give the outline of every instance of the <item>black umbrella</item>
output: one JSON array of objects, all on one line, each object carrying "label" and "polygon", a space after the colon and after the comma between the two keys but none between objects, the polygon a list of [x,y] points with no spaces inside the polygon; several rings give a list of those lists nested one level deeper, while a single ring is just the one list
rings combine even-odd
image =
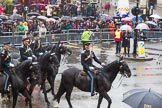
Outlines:
[{"label": "black umbrella", "polygon": [[60,18],[62,19],[60,20],[68,20],[69,21],[73,19],[69,16],[64,16]]},{"label": "black umbrella", "polygon": [[129,105],[133,108],[162,108],[162,94],[160,94],[150,89],[149,90],[145,89],[133,89],[135,90],[131,90],[123,94],[124,100],[123,98],[123,102]]},{"label": "black umbrella", "polygon": [[83,21],[85,20],[81,17],[74,17],[72,18],[75,22],[76,20]]},{"label": "black umbrella", "polygon": [[10,19],[15,20],[22,20],[24,18],[19,14],[14,14],[10,16]]},{"label": "black umbrella", "polygon": [[14,24],[15,21],[11,20],[8,20],[2,23],[2,24],[6,25],[10,25]]},{"label": "black umbrella", "polygon": [[0,15],[0,19],[4,19],[4,20],[8,19],[8,16],[4,15]]},{"label": "black umbrella", "polygon": [[30,17],[33,16],[40,16],[41,14],[37,12],[31,12],[26,15]]}]

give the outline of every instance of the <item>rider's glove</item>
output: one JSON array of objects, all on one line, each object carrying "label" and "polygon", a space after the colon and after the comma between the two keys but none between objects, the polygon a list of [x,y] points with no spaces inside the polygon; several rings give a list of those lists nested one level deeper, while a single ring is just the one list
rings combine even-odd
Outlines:
[{"label": "rider's glove", "polygon": [[44,54],[42,53],[41,51],[39,54],[40,56]]},{"label": "rider's glove", "polygon": [[89,68],[90,70],[94,70],[94,67],[90,66]]},{"label": "rider's glove", "polygon": [[28,57],[28,60],[32,60],[32,57]]},{"label": "rider's glove", "polygon": [[105,63],[101,63],[101,66],[105,66]]},{"label": "rider's glove", "polygon": [[10,67],[14,67],[14,64],[10,63],[9,65]]}]

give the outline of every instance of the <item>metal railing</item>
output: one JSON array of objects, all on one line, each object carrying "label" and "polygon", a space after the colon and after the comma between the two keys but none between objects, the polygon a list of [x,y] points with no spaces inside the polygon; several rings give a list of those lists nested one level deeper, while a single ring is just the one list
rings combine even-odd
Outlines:
[{"label": "metal railing", "polygon": [[[47,44],[59,41],[63,41],[73,43],[81,43],[81,38],[82,32],[79,33],[75,32],[76,33],[72,32],[64,32],[63,30],[63,33],[53,34],[52,34],[49,32],[48,31],[44,38],[42,36],[41,40],[43,44]],[[16,33],[8,32],[3,33],[8,35],[6,35],[0,36],[0,45],[4,44],[2,43],[8,41],[9,41],[14,45],[21,45],[22,39],[23,36],[24,38],[24,35],[19,35],[19,33],[15,32]],[[104,31],[105,30],[101,30],[97,32],[94,32],[94,36],[91,38],[93,42],[94,41],[114,41],[114,32]],[[151,40],[152,39],[162,40],[162,31],[145,31],[147,38],[147,39]],[[132,32],[132,37],[134,37],[134,32]]]}]

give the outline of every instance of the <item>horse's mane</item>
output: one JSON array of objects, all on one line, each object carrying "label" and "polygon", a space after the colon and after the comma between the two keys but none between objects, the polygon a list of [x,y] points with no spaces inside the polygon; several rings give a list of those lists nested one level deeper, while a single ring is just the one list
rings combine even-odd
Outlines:
[{"label": "horse's mane", "polygon": [[117,65],[116,64],[118,63],[118,60],[116,60],[112,62],[105,66],[104,67],[104,71],[112,72],[110,71],[115,68],[111,68]]},{"label": "horse's mane", "polygon": [[23,68],[30,64],[33,62],[30,60],[25,60],[25,61],[15,67],[16,69],[20,70],[25,69]]}]

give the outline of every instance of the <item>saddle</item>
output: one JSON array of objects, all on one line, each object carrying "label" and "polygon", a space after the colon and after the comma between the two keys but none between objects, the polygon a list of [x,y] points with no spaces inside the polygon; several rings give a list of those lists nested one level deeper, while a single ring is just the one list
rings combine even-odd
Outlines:
[{"label": "saddle", "polygon": [[[81,70],[81,76],[87,76],[87,72],[86,72],[83,70]],[[98,69],[97,71],[96,69],[92,71],[94,74],[94,76],[98,75],[99,71],[98,73]]]}]

